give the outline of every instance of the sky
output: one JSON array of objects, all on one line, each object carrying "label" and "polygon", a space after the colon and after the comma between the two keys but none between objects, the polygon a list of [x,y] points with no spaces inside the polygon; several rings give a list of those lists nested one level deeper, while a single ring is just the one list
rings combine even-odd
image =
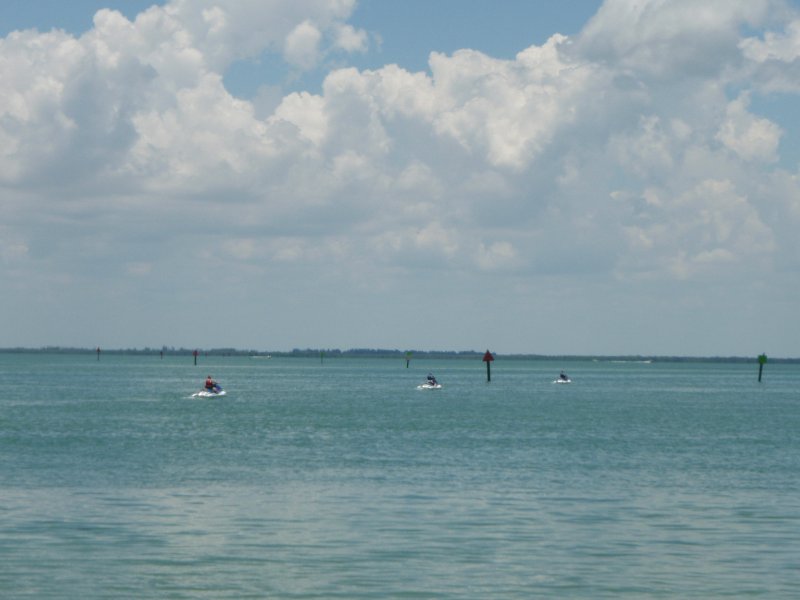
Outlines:
[{"label": "sky", "polygon": [[0,12],[0,347],[76,346],[113,348],[178,347],[290,350],[296,348],[463,350],[562,355],[800,356],[800,116],[800,0],[576,0],[568,2],[449,0],[173,0],[156,3],[136,0],[5,0]]}]

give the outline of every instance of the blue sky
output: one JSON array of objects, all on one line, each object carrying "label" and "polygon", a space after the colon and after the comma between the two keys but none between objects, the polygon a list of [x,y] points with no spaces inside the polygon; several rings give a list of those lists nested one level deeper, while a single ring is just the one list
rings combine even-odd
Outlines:
[{"label": "blue sky", "polygon": [[0,5],[0,271],[6,290],[0,298],[0,346],[78,345],[91,347],[228,346],[272,350],[303,348],[493,349],[499,353],[745,355],[799,356],[796,308],[800,294],[800,180],[796,105],[800,91],[800,13],[798,3],[779,0],[712,0],[700,6],[688,0],[536,2],[321,0],[123,2],[10,0]]},{"label": "blue sky", "polygon": [[[601,0],[572,0],[567,9],[555,2],[531,2],[523,0],[502,0],[498,2],[487,2],[483,0],[453,0],[390,2],[379,0],[361,0],[348,21],[361,28],[379,35],[382,41],[380,48],[363,59],[363,68],[377,68],[388,62],[396,62],[412,70],[425,69],[429,51],[449,52],[468,47],[499,57],[511,58],[521,49],[533,43],[542,43],[554,33],[576,34],[602,3]],[[4,35],[14,30],[30,28],[46,31],[52,28],[61,28],[78,35],[92,29],[94,13],[103,8],[111,8],[120,12],[130,19],[153,5],[164,5],[165,1],[139,0],[74,0],[70,2],[59,0],[7,0],[0,5],[0,32]]]},{"label": "blue sky", "polygon": [[[513,58],[517,52],[533,43],[542,44],[555,32],[570,34],[577,33],[602,3],[601,0],[571,0],[568,11],[556,2],[532,2],[525,0],[504,0],[496,3],[483,0],[410,0],[403,2],[388,2],[384,0],[360,0],[348,22],[370,33],[373,44],[371,51],[348,57],[347,64],[363,69],[377,69],[388,63],[396,63],[411,71],[426,70],[430,51],[449,53],[462,48],[471,48],[499,58]],[[164,6],[165,2],[149,0],[76,0],[69,2],[58,0],[8,0],[0,5],[0,35],[16,29],[35,28],[41,31],[59,27],[79,36],[92,28],[94,13],[103,8],[111,8],[120,12],[130,19],[155,4]],[[327,71],[322,67],[300,77],[291,77],[285,63],[268,52],[231,65],[225,75],[230,91],[242,97],[251,97],[264,82],[285,85],[287,89],[318,88]]]}]

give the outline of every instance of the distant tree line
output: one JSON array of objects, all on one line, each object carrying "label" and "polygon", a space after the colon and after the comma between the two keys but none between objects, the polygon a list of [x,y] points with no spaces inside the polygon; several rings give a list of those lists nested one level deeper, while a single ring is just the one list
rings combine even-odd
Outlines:
[{"label": "distant tree line", "polygon": [[[267,351],[250,349],[222,348],[199,349],[170,346],[163,346],[159,348],[141,348],[109,349],[101,348],[101,353],[109,355],[147,355],[182,356],[191,355],[196,351],[203,356],[265,356],[295,358],[384,358],[441,359],[481,359],[485,352],[470,350],[453,351],[443,350],[412,350],[357,348],[345,350],[326,348],[316,348],[294,349],[290,351]],[[704,357],[686,356],[608,355],[556,355],[534,354],[494,354],[504,360],[523,360],[625,362],[662,362],[675,363],[684,362],[707,363],[757,363],[758,357],[724,356]],[[95,354],[98,348],[89,348],[54,346],[45,346],[37,348],[16,347],[0,348],[0,353],[20,353],[75,354]],[[769,363],[800,363],[800,358],[770,358]]]}]

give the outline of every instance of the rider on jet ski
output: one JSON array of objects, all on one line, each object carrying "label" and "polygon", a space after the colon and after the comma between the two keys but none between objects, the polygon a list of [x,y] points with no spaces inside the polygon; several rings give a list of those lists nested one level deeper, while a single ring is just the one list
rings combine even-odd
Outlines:
[{"label": "rider on jet ski", "polygon": [[214,381],[210,375],[208,375],[206,380],[205,383],[205,389],[210,392],[214,392],[218,391],[219,387],[219,385]]},{"label": "rider on jet ski", "polygon": [[433,375],[429,373],[427,376],[427,382],[431,385],[437,385],[438,383],[436,379]]}]

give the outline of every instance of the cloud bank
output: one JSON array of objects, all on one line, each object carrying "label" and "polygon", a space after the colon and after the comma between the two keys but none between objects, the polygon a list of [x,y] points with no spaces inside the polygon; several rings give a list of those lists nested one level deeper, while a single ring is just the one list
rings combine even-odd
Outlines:
[{"label": "cloud bank", "polygon": [[[0,41],[0,269],[7,293],[0,307],[17,322],[6,345],[52,343],[160,344],[177,343],[278,348],[304,345],[483,348],[486,338],[499,337],[500,351],[718,353],[746,351],[748,342],[764,339],[790,355],[792,330],[782,319],[798,292],[800,197],[797,166],[782,161],[783,125],[753,110],[754,99],[799,92],[800,19],[787,4],[768,0],[724,0],[698,5],[688,0],[608,0],[583,30],[572,38],[556,33],[542,46],[531,45],[507,61],[465,48],[450,55],[431,53],[427,72],[410,72],[393,63],[372,71],[346,67],[330,70],[319,91],[286,93],[269,115],[226,90],[223,74],[236,61],[270,52],[298,71],[316,68],[329,56],[369,51],[369,35],[351,24],[355,0],[172,1],[128,19],[116,11],[100,10],[90,31],[79,37],[60,31],[16,31]],[[766,301],[776,318],[763,331],[755,319]],[[485,320],[486,306],[500,313]]]}]

